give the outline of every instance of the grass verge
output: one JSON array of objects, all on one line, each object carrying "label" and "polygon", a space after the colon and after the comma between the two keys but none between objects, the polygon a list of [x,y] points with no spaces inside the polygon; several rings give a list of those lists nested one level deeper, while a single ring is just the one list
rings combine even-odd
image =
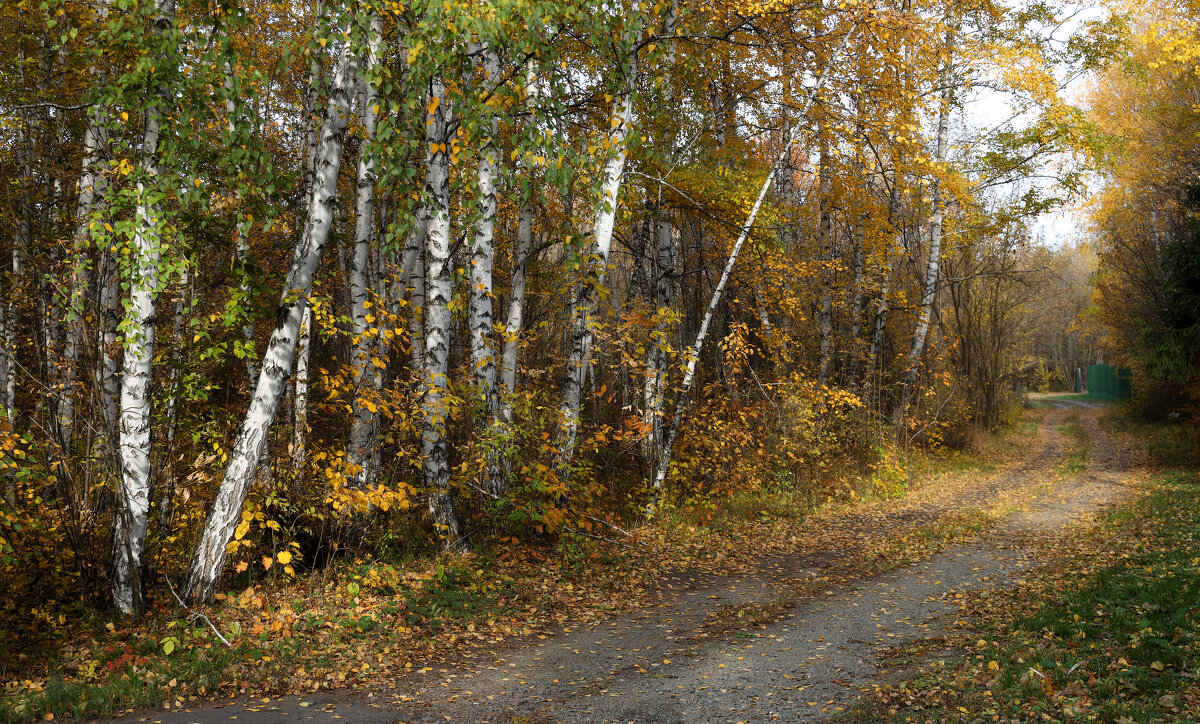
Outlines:
[{"label": "grass verge", "polygon": [[[877,688],[850,718],[861,721],[1103,721],[1108,722],[1193,721],[1200,717],[1200,510],[1194,503],[1200,491],[1200,471],[1176,468],[1156,473],[1145,496],[1118,508],[1098,527],[1068,536],[1053,552],[1055,561],[1012,590],[972,593],[964,599],[949,647],[958,654],[940,662],[913,653],[922,643],[898,653],[893,662],[905,680]],[[940,648],[948,642],[922,642]]]}]

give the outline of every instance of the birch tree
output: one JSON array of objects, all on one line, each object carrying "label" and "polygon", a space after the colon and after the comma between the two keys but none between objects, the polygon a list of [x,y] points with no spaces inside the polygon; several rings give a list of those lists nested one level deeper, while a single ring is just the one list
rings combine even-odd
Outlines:
[{"label": "birch tree", "polygon": [[931,182],[931,213],[929,227],[930,241],[918,318],[907,357],[903,383],[896,411],[896,420],[902,420],[913,388],[916,384],[920,359],[923,353],[933,307],[937,292],[943,235],[944,206],[941,174],[945,173],[949,149],[949,120],[953,95],[953,65],[955,33],[953,29],[948,29],[945,38],[943,65],[938,75],[939,103],[936,138],[935,162],[937,169]]},{"label": "birch tree", "polygon": [[[124,365],[121,387],[120,438],[121,476],[117,511],[113,528],[112,596],[115,608],[124,616],[140,616],[143,604],[142,560],[150,512],[151,474],[152,379],[156,322],[156,296],[159,290],[159,266],[162,250],[163,222],[159,205],[162,196],[159,151],[163,120],[169,106],[170,92],[160,72],[155,75],[156,81],[145,114],[140,160],[140,175],[136,182],[134,227],[130,258],[130,301],[125,320]],[[176,10],[174,0],[156,0],[151,21],[152,34],[161,40],[171,32]]]},{"label": "birch tree", "polygon": [[443,79],[435,75],[431,80],[426,125],[425,225],[425,306],[423,315],[425,339],[424,378],[422,412],[422,464],[429,511],[443,550],[456,551],[465,549],[461,527],[450,489],[450,474],[446,430],[450,402],[448,398],[450,353],[452,277],[450,253],[450,228],[449,127],[453,112]]},{"label": "birch tree", "polygon": [[[500,61],[494,42],[485,42],[480,49],[483,89],[485,97],[477,174],[479,190],[477,217],[471,250],[470,269],[470,360],[474,387],[481,403],[483,428],[492,435],[498,412],[495,348],[493,341],[493,278],[495,226],[498,174],[498,119],[493,109],[495,92],[500,80]],[[490,448],[486,453],[484,476],[488,489],[495,491],[504,487],[499,478],[502,474],[496,451]],[[495,442],[491,440],[489,447],[494,448]]]},{"label": "birch tree", "polygon": [[351,488],[365,488],[373,483],[379,466],[378,421],[374,404],[368,400],[375,389],[375,377],[379,374],[374,362],[376,343],[379,338],[378,326],[374,326],[380,315],[371,313],[369,273],[370,254],[375,242],[375,209],[376,177],[373,145],[375,141],[378,94],[377,88],[383,27],[381,15],[374,14],[369,22],[367,55],[359,102],[363,133],[358,156],[355,207],[355,241],[349,265],[349,278],[353,340],[350,363],[353,370],[354,397],[352,422],[347,451],[347,461],[352,471],[348,483]]},{"label": "birch tree", "polygon": [[[672,422],[653,475],[651,497],[648,512],[652,514],[656,508],[669,470],[674,447],[682,423],[687,396],[696,377],[696,366],[714,316],[741,250],[753,227],[758,214],[772,184],[778,175],[778,169],[790,157],[796,134],[792,128],[768,170],[766,177],[728,258],[719,280],[713,291],[698,332],[686,359],[682,378],[677,394]],[[853,25],[843,36],[825,68],[810,90],[798,115],[802,117],[806,114],[823,87],[857,27]]]},{"label": "birch tree", "polygon": [[568,356],[562,388],[562,400],[560,408],[556,471],[564,491],[569,482],[575,453],[586,378],[591,359],[594,336],[598,322],[595,315],[604,285],[627,153],[626,143],[632,121],[633,92],[638,69],[637,42],[641,34],[643,21],[640,9],[635,5],[627,21],[619,64],[616,91],[613,98],[608,130],[604,146],[609,156],[601,174],[601,183],[592,230],[592,241],[587,256],[582,260],[583,274],[573,308],[570,331]]},{"label": "birch tree", "polygon": [[225,563],[225,547],[234,537],[242,506],[253,482],[258,461],[267,442],[267,434],[277,412],[287,378],[291,371],[295,350],[315,271],[331,225],[338,173],[341,164],[345,132],[360,65],[358,55],[351,50],[352,38],[347,28],[326,104],[314,166],[314,180],[308,203],[308,215],[304,231],[294,251],[272,333],[264,356],[252,399],[230,456],[230,461],[192,559],[184,589],[186,600],[193,603],[209,602],[214,595]]}]

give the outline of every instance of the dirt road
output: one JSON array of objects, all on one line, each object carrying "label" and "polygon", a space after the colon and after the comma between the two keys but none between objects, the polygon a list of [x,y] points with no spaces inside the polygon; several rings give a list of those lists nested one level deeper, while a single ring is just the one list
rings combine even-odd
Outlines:
[{"label": "dirt road", "polygon": [[[495,652],[487,662],[411,677],[390,691],[321,700],[289,698],[237,703],[228,708],[144,715],[124,721],[172,724],[230,722],[341,721],[364,722],[588,722],[749,722],[818,720],[844,710],[881,675],[872,663],[883,649],[938,633],[957,591],[1006,585],[1035,563],[1027,544],[1032,537],[1054,536],[1135,491],[1141,473],[1136,446],[1099,425],[1100,409],[1074,400],[1054,401],[1029,416],[1037,428],[1028,446],[992,473],[967,476],[953,485],[938,477],[898,501],[876,501],[815,516],[806,523],[811,534],[793,557],[769,560],[737,577],[677,576],[664,587],[659,604],[615,620],[587,622]],[[918,535],[969,513],[984,513],[995,523],[969,542],[946,549],[916,565],[866,580],[847,581],[836,576],[849,560],[887,536]],[[711,626],[713,620],[742,621],[728,615],[734,611],[749,613],[750,624]],[[1086,432],[1088,451],[1085,465],[1080,450],[1079,428]],[[789,597],[802,589],[809,594],[793,603]]]}]

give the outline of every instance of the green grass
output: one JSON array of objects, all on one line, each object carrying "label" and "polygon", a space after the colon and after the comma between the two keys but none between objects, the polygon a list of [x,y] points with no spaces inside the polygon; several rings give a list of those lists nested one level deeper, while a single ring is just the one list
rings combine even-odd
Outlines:
[{"label": "green grass", "polygon": [[1061,422],[1058,429],[1068,440],[1069,448],[1065,464],[1065,471],[1069,474],[1078,473],[1086,468],[1090,447],[1088,435],[1077,414],[1072,414]]},{"label": "green grass", "polygon": [[860,721],[1034,721],[1193,721],[1200,712],[1200,690],[1194,682],[1200,677],[1200,521],[1200,473],[1178,470],[1158,474],[1148,495],[1113,512],[1100,530],[1076,540],[1067,557],[1039,571],[1025,587],[971,598],[966,607],[975,613],[960,640],[960,661],[947,666],[929,665],[912,674],[910,681],[883,688],[852,716]]}]

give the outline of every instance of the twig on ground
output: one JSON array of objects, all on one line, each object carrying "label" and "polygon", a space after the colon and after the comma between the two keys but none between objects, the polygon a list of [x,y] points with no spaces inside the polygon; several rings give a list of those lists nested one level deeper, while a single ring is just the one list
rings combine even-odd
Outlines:
[{"label": "twig on ground", "polygon": [[608,538],[581,531],[573,527],[564,525],[562,528],[567,531],[572,533],[600,541],[626,548],[631,548],[631,545],[622,541]]},{"label": "twig on ground", "polygon": [[193,621],[197,619],[201,619],[207,624],[222,643],[227,647],[232,647],[232,644],[222,635],[209,618],[205,615],[188,607],[177,594],[169,578],[170,577],[164,576],[171,593],[179,605],[189,613],[189,621]]}]

